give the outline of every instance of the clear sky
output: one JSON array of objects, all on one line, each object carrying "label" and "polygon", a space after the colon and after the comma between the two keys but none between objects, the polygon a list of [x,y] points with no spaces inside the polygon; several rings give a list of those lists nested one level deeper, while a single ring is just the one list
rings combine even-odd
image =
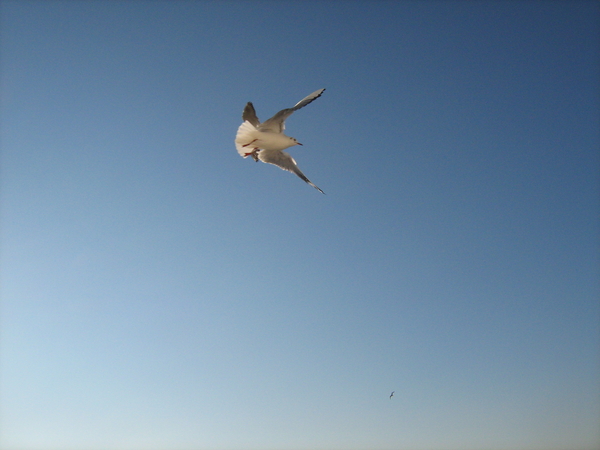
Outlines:
[{"label": "clear sky", "polygon": [[[599,281],[600,151],[600,2],[523,2],[363,2],[21,1],[1,2],[0,51],[1,190],[0,447],[5,450],[587,450],[600,448],[600,286]],[[276,167],[239,157],[233,142],[245,103],[251,100],[263,120],[321,87],[324,95],[288,119],[286,132],[305,145],[289,149],[302,170],[326,195]]]}]

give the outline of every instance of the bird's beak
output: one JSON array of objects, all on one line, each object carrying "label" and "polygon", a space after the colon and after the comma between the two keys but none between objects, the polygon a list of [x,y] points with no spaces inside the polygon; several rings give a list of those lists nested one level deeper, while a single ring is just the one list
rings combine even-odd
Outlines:
[{"label": "bird's beak", "polygon": [[304,145],[302,144],[298,142],[297,141],[297,145],[302,145],[300,146]]}]

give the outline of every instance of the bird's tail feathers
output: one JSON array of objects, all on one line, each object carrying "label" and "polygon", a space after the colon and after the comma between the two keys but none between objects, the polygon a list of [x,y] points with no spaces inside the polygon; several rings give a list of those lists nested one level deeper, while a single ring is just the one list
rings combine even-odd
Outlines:
[{"label": "bird's tail feathers", "polygon": [[250,145],[255,139],[254,135],[257,130],[256,127],[246,120],[242,123],[238,129],[235,140],[236,149],[241,156],[246,157],[250,154],[255,147]]}]

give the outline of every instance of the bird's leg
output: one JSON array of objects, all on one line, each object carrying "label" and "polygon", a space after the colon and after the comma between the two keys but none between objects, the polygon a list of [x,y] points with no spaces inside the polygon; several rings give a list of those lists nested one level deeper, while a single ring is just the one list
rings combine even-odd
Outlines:
[{"label": "bird's leg", "polygon": [[242,146],[242,147],[246,147],[257,141],[259,139],[254,139],[253,141],[247,144],[243,145]]},{"label": "bird's leg", "polygon": [[255,149],[251,152],[246,153],[245,152],[244,157],[250,156],[256,161],[254,162],[258,162],[258,154],[259,148],[253,148]]}]

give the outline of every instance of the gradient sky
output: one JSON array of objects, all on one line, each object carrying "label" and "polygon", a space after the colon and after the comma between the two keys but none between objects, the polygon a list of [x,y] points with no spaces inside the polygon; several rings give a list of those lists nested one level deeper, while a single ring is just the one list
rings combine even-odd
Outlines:
[{"label": "gradient sky", "polygon": [[[363,2],[17,1],[0,4],[1,135],[0,448],[7,450],[587,450],[600,448],[600,286],[599,282],[600,152],[600,2]],[[305,174],[326,192],[324,196],[287,171],[239,157],[233,142],[245,102],[252,101],[263,120],[321,87],[323,96],[288,119],[286,132],[305,145],[290,150]]]}]

